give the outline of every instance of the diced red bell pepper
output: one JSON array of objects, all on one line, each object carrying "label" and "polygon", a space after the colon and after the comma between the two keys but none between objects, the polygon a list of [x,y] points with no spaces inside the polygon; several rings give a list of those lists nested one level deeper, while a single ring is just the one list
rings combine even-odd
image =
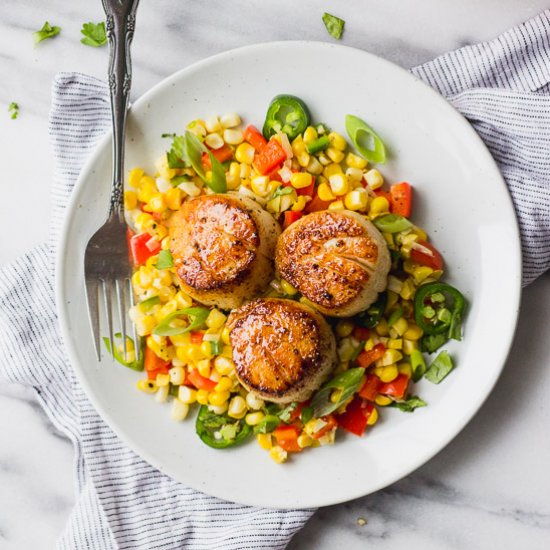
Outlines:
[{"label": "diced red bell pepper", "polygon": [[382,343],[378,343],[370,350],[361,352],[357,358],[356,361],[358,365],[363,368],[367,368],[373,363],[378,360],[382,358],[387,348]]},{"label": "diced red bell pepper", "polygon": [[386,198],[390,206],[390,212],[392,205],[392,201],[390,192],[385,191],[381,189],[377,189],[373,191],[377,197],[382,197]]},{"label": "diced red bell pepper", "polygon": [[303,212],[299,211],[285,211],[284,214],[283,228],[285,229],[290,225],[299,219],[303,216]]},{"label": "diced red bell pepper", "polygon": [[410,252],[410,258],[413,263],[429,267],[435,270],[439,270],[443,269],[444,262],[442,257],[438,250],[434,248],[431,244],[425,241],[418,241],[414,244],[420,245],[426,249],[426,252],[417,249],[413,247]]},{"label": "diced red bell pepper", "polygon": [[362,327],[356,326],[355,326],[352,333],[353,337],[360,341],[365,341],[369,339],[371,333],[370,329]]},{"label": "diced red bell pepper", "polygon": [[156,355],[149,347],[145,347],[144,356],[144,368],[147,373],[148,379],[154,380],[158,374],[168,374],[171,365],[171,361],[165,361]]},{"label": "diced red bell pepper", "polygon": [[[233,150],[228,144],[224,144],[223,146],[217,149],[210,150],[214,157],[221,163],[225,162],[233,158]],[[203,164],[207,169],[211,169],[211,165],[210,158],[208,153],[204,152],[201,158]]]},{"label": "diced red bell pepper", "polygon": [[244,140],[247,142],[258,152],[267,144],[267,141],[258,129],[254,125],[249,125],[244,132]]},{"label": "diced red bell pepper", "polygon": [[279,169],[277,166],[275,169],[271,171],[268,175],[270,181],[276,181],[283,184],[283,186],[286,186],[291,184],[285,184],[282,179],[279,173]]},{"label": "diced red bell pepper", "polygon": [[313,436],[315,439],[319,439],[331,431],[335,427],[337,426],[337,422],[335,416],[331,414],[321,417],[326,423],[326,425],[316,432]]},{"label": "diced red bell pepper", "polygon": [[271,138],[263,148],[255,155],[253,164],[258,173],[264,175],[270,172],[287,158],[286,153],[282,146],[277,139]]},{"label": "diced red bell pepper", "polygon": [[391,382],[382,384],[379,389],[379,393],[397,398],[397,399],[401,399],[405,397],[407,390],[409,381],[409,377],[405,374],[399,374],[396,379]]},{"label": "diced red bell pepper", "polygon": [[279,446],[288,452],[300,452],[302,449],[298,444],[297,440],[300,434],[300,429],[293,425],[280,425],[274,430],[273,434]]},{"label": "diced red bell pepper", "polygon": [[190,342],[193,344],[200,344],[203,342],[204,334],[201,332],[195,331],[191,331],[190,334]]},{"label": "diced red bell pepper", "polygon": [[145,264],[150,257],[156,254],[161,250],[161,243],[149,234],[146,232],[131,237],[129,241],[129,246],[132,259],[135,266],[139,266]]},{"label": "diced red bell pepper", "polygon": [[315,183],[315,178],[316,177],[312,176],[311,184],[306,187],[298,189],[296,189],[297,195],[302,196],[308,196],[312,197],[314,193]]},{"label": "diced red bell pepper", "polygon": [[412,208],[412,188],[410,184],[406,182],[395,184],[390,187],[390,196],[391,212],[394,214],[400,215],[408,218],[411,214]]},{"label": "diced red bell pepper", "polygon": [[338,425],[347,431],[358,436],[362,436],[367,426],[368,419],[374,407],[372,404],[367,402],[359,397],[355,397],[346,408],[345,412],[336,416],[336,418]]},{"label": "diced red bell pepper", "polygon": [[199,374],[198,370],[195,369],[190,371],[187,378],[193,385],[197,389],[203,389],[207,391],[213,391],[217,384],[217,383]]},{"label": "diced red bell pepper", "polygon": [[318,194],[315,193],[311,201],[306,204],[305,211],[308,213],[312,213],[314,212],[327,210],[328,207],[331,203],[331,201],[324,201],[319,198]]},{"label": "diced red bell pepper", "polygon": [[382,382],[379,377],[373,374],[368,374],[366,378],[365,382],[362,387],[358,393],[359,396],[369,401],[374,401],[379,392],[379,390],[383,383]]}]

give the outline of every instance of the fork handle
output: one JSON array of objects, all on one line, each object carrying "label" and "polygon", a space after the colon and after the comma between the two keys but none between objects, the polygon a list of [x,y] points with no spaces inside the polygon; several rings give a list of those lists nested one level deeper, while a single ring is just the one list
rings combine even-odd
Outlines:
[{"label": "fork handle", "polygon": [[124,157],[124,148],[127,112],[131,86],[131,66],[130,45],[133,37],[135,25],[135,15],[139,0],[102,0],[103,5],[106,16],[106,31],[109,42],[109,61],[108,78],[110,93],[113,129],[113,177],[109,212],[109,216],[118,215],[121,220],[124,216],[123,187]]}]

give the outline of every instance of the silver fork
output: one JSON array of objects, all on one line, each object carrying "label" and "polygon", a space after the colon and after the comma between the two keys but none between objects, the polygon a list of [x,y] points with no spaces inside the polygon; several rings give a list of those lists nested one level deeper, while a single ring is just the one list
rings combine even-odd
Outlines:
[{"label": "silver fork", "polygon": [[[133,37],[135,25],[135,15],[139,0],[102,0],[106,16],[106,30],[109,41],[109,65],[108,76],[112,112],[113,134],[113,176],[109,210],[107,220],[90,239],[85,250],[84,266],[87,303],[97,357],[101,362],[100,302],[102,300],[108,327],[109,348],[113,357],[115,346],[113,323],[113,294],[116,300],[125,362],[128,357],[126,330],[127,294],[133,307],[134,301],[131,285],[132,266],[130,262],[127,241],[127,228],[124,217],[123,184],[125,127],[131,84],[131,69],[130,46]],[[136,360],[139,360],[140,347],[135,326],[133,333]]]}]

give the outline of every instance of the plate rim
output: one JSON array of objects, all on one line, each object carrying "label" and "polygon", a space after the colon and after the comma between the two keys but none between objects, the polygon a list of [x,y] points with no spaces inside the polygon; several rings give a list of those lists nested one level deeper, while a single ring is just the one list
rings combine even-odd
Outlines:
[{"label": "plate rim", "polygon": [[[407,468],[407,472],[398,471],[394,476],[390,476],[366,492],[362,489],[350,490],[346,497],[318,499],[301,499],[299,506],[270,505],[259,499],[236,500],[223,492],[211,491],[211,487],[189,486],[199,491],[220,498],[249,505],[280,509],[308,508],[342,503],[376,492],[411,474],[441,452],[466,426],[473,419],[492,392],[504,368],[512,346],[518,322],[521,300],[522,265],[521,242],[518,222],[510,192],[496,162],[483,141],[465,117],[443,96],[408,70],[386,59],[356,47],[313,40],[282,40],[256,43],[224,51],[199,60],[171,74],[155,84],[131,104],[138,108],[165,87],[189,73],[229,57],[273,48],[318,47],[354,52],[374,59],[379,63],[408,76],[430,96],[432,102],[436,102],[450,114],[476,144],[476,149],[483,153],[484,161],[487,166],[491,165],[495,175],[500,181],[506,196],[506,205],[513,221],[514,245],[510,250],[516,258],[514,263],[517,270],[513,275],[516,280],[514,296],[508,296],[514,315],[513,322],[509,324],[504,346],[500,346],[499,367],[488,384],[483,397],[469,412],[455,428],[440,439]],[[99,139],[81,169],[64,212],[62,224],[56,249],[55,270],[55,299],[61,333],[70,363],[89,400],[102,419],[126,445],[145,461],[176,481],[187,485],[149,453],[141,443],[125,435],[124,430],[119,430],[116,422],[110,413],[95,396],[86,379],[85,370],[78,361],[75,344],[70,336],[69,315],[63,290],[66,284],[65,256],[70,237],[68,229],[75,212],[79,191],[96,159],[101,156],[103,148],[111,141],[112,132],[110,128],[103,137]]]}]

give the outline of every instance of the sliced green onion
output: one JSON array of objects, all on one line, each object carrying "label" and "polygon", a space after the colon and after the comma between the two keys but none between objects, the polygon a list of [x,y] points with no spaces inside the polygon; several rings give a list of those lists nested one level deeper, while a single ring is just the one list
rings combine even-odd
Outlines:
[{"label": "sliced green onion", "polygon": [[158,295],[149,298],[139,303],[139,306],[142,311],[145,312],[149,311],[152,307],[160,303],[160,299]]},{"label": "sliced green onion", "polygon": [[[191,307],[175,311],[164,318],[161,323],[158,324],[153,331],[153,334],[160,336],[169,336],[186,333],[199,328],[204,324],[210,312],[209,308],[195,307]],[[190,324],[185,327],[175,327],[171,326],[172,321],[183,315],[187,315],[191,320]]]},{"label": "sliced green onion", "polygon": [[426,370],[426,364],[423,357],[422,353],[417,349],[412,351],[410,357],[410,361],[412,372],[412,379],[414,382],[418,382],[424,374]]},{"label": "sliced green onion", "polygon": [[385,163],[386,159],[386,153],[384,144],[380,138],[371,127],[358,117],[348,114],[346,117],[346,130],[353,144],[360,154],[370,161],[377,163]]},{"label": "sliced green onion", "polygon": [[317,139],[308,143],[306,147],[309,154],[314,154],[324,150],[328,148],[329,144],[329,139],[327,135],[323,135]]},{"label": "sliced green onion", "polygon": [[403,316],[404,312],[403,308],[402,307],[398,307],[390,316],[388,319],[388,326],[391,327]]},{"label": "sliced green onion", "polygon": [[412,223],[406,218],[402,216],[395,214],[389,214],[376,218],[373,222],[374,224],[380,231],[388,233],[398,233],[412,227]]}]

